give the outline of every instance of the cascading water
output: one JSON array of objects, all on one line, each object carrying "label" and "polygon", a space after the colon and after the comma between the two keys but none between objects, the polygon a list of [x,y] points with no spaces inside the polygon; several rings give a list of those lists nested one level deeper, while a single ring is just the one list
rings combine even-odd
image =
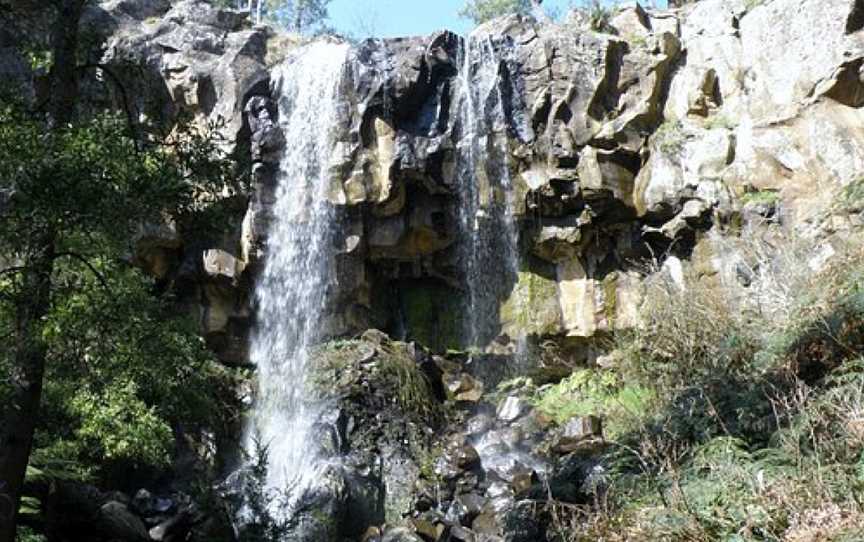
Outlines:
[{"label": "cascading water", "polygon": [[458,143],[457,174],[460,180],[461,202],[460,213],[461,229],[464,235],[462,259],[467,290],[466,342],[473,347],[483,348],[496,336],[500,301],[512,283],[519,269],[518,228],[515,218],[515,199],[510,171],[507,118],[505,113],[501,79],[502,54],[496,47],[507,47],[504,43],[495,43],[487,37],[472,37],[466,40],[463,50],[458,107],[458,125],[461,131]]},{"label": "cascading water", "polygon": [[315,447],[310,444],[310,431],[318,413],[307,394],[308,348],[321,339],[322,322],[336,278],[333,263],[333,238],[337,223],[335,213],[327,198],[330,182],[330,162],[340,121],[339,90],[349,53],[348,44],[318,41],[295,51],[274,74],[274,94],[279,96],[280,124],[288,143],[281,160],[272,219],[267,239],[267,257],[256,287],[257,325],[251,344],[251,359],[258,371],[258,390],[251,423],[247,430],[247,447],[252,451],[256,440],[268,448],[267,490],[288,491],[296,498],[309,483],[315,472]]},{"label": "cascading water", "polygon": [[[467,339],[470,346],[482,348],[495,338],[498,331],[500,304],[511,288],[519,270],[519,230],[515,215],[516,201],[510,168],[507,114],[505,110],[502,74],[502,63],[506,61],[507,42],[495,43],[486,37],[471,37],[465,42],[463,63],[460,75],[459,123],[461,127],[457,172],[461,181],[461,208],[460,218],[465,240],[462,258],[468,292],[467,309]],[[484,469],[500,473],[511,472],[527,466],[542,473],[546,468],[534,460],[528,452],[502,443],[501,434],[491,431],[480,435],[473,443],[478,452]],[[512,337],[517,342],[514,354],[516,365],[521,365],[525,354],[525,337]]]}]

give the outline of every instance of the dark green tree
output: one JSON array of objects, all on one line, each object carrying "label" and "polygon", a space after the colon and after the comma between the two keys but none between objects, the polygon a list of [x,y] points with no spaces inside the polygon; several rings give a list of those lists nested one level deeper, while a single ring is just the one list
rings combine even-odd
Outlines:
[{"label": "dark green tree", "polygon": [[[147,280],[118,264],[133,234],[142,223],[171,219],[179,223],[190,223],[194,215],[236,182],[230,163],[218,154],[211,133],[176,129],[170,140],[141,136],[122,118],[109,114],[80,116],[79,79],[87,68],[92,44],[82,45],[79,24],[87,0],[59,0],[11,3],[2,1],[0,12],[43,22],[50,63],[48,101],[44,104],[26,104],[5,100],[0,105],[0,325],[0,369],[0,542],[14,542],[21,494],[42,403],[49,360],[63,360],[85,371],[101,366],[107,386],[87,386],[64,402],[78,419],[76,438],[102,447],[103,457],[128,451],[129,439],[112,447],[117,428],[102,407],[125,404],[123,416],[146,426],[156,437],[152,449],[140,448],[135,453],[149,461],[158,462],[169,412],[183,408],[169,405],[167,391],[141,389],[144,379],[120,370],[107,371],[110,364],[125,364],[121,346],[81,332],[74,324],[94,319],[76,320],[68,308],[80,294],[92,298],[95,290],[103,290],[122,307],[129,308]],[[187,333],[163,359],[171,368],[200,358],[202,350],[190,350]],[[165,342],[170,326],[155,335],[146,333],[146,327],[154,325],[152,313],[129,320],[133,324],[144,324],[126,335],[137,349],[149,335]],[[81,342],[111,348],[95,355],[93,348],[70,361],[70,341],[77,336]],[[112,334],[116,341],[124,340],[123,334]],[[99,382],[98,373],[88,382]],[[151,343],[151,354],[159,348]]]}]

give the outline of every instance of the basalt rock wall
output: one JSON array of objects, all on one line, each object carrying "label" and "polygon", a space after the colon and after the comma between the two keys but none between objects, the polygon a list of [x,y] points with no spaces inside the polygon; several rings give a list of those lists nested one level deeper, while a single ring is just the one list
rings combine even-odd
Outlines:
[{"label": "basalt rock wall", "polygon": [[[577,12],[552,25],[514,16],[497,19],[475,30],[470,40],[487,42],[499,58],[497,95],[506,125],[489,128],[505,132],[509,175],[519,233],[519,271],[500,297],[499,341],[482,347],[506,349],[514,338],[554,339],[571,346],[575,358],[594,358],[594,339],[635,324],[646,266],[678,276],[684,267],[711,281],[727,268],[713,241],[748,224],[773,223],[831,244],[861,223],[860,213],[833,213],[837,195],[860,180],[864,153],[862,69],[864,37],[857,4],[846,0],[706,0],[667,10],[647,10],[635,3],[616,10],[600,32]],[[341,108],[347,111],[330,164],[328,198],[340,211],[342,233],[333,250],[340,287],[327,329],[335,336],[377,327],[441,350],[465,346],[461,333],[466,285],[460,266],[460,171],[455,165],[464,127],[456,110],[459,84],[475,65],[465,58],[465,39],[444,31],[425,37],[367,40],[356,44],[341,83]],[[93,9],[87,21],[110,32],[104,63],[137,75],[124,103],[142,120],[170,125],[181,114],[221,126],[227,147],[254,170],[254,187],[221,239],[190,240],[172,224],[145,227],[134,248],[137,260],[155,276],[184,285],[207,338],[228,362],[244,362],[244,336],[251,319],[250,285],[267,249],[267,225],[285,139],[279,129],[280,104],[270,94],[269,73],[301,40],[249,22],[244,15],[192,0],[156,3],[115,0]],[[493,172],[483,164],[477,188],[482,209],[504,198]]]}]

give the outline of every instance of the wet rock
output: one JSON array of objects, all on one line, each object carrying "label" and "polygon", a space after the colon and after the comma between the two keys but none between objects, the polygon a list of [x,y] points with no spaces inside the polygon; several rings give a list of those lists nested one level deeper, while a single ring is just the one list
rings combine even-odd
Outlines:
[{"label": "wet rock", "polygon": [[475,447],[468,443],[464,435],[456,435],[451,437],[446,446],[444,456],[442,457],[445,461],[441,474],[448,478],[454,478],[466,471],[472,471],[480,466],[480,458]]},{"label": "wet rock", "polygon": [[198,515],[194,508],[189,507],[182,510],[175,516],[158,524],[149,531],[149,535],[151,539],[157,542],[171,542],[185,540],[188,534],[195,523]]},{"label": "wet rock", "polygon": [[254,162],[273,164],[278,163],[279,156],[285,144],[284,134],[275,121],[275,105],[268,97],[260,96],[254,96],[247,103],[244,109],[245,116],[251,130],[251,157]]},{"label": "wet rock", "polygon": [[479,401],[483,395],[484,391],[482,383],[475,379],[470,375],[466,373],[462,373],[458,375],[444,375],[447,390],[456,401],[475,403]]},{"label": "wet rock", "polygon": [[[489,506],[490,510],[496,513],[500,513],[506,510],[512,506],[514,501],[514,493],[509,485],[504,482],[492,482],[485,493],[489,500]],[[475,526],[474,530],[478,530]]]},{"label": "wet rock", "polygon": [[524,399],[514,396],[509,396],[502,401],[497,410],[497,416],[499,420],[506,422],[510,422],[514,421],[524,414],[530,407]]},{"label": "wet rock", "polygon": [[543,511],[542,503],[530,500],[524,500],[518,502],[503,514],[503,524],[504,538],[506,542],[543,542],[547,540],[546,533],[546,527],[548,520]]},{"label": "wet rock", "polygon": [[537,487],[534,496],[538,498],[548,498],[550,493],[554,499],[564,502],[580,504],[590,502],[605,489],[608,482],[607,472],[601,458],[603,449],[584,450],[561,457],[550,471],[544,487]]},{"label": "wet rock", "polygon": [[594,416],[577,416],[567,421],[560,430],[557,440],[554,445],[554,450],[558,453],[569,453],[584,445],[592,443],[602,436],[602,423],[600,419]]},{"label": "wet rock", "polygon": [[491,429],[494,425],[495,421],[493,417],[487,413],[480,413],[469,418],[465,424],[465,428],[466,434],[473,436],[481,436]]},{"label": "wet rock", "polygon": [[445,524],[424,519],[415,519],[411,521],[417,534],[427,542],[439,542],[445,539],[445,534],[449,530]]},{"label": "wet rock", "polygon": [[329,467],[317,477],[315,485],[304,492],[297,505],[297,510],[293,517],[289,538],[298,542],[318,542],[322,540],[336,540],[342,533],[343,523],[345,516],[348,512],[346,504],[348,500],[348,485],[342,473],[338,468]]},{"label": "wet rock", "polygon": [[481,537],[481,540],[497,540],[497,538],[501,533],[501,528],[494,513],[490,512],[483,512],[474,519],[471,526],[472,531]]},{"label": "wet rock", "polygon": [[380,541],[383,542],[425,542],[422,538],[417,535],[410,529],[406,527],[394,527],[386,530]]},{"label": "wet rock", "polygon": [[464,527],[460,526],[455,526],[450,529],[449,535],[451,540],[455,542],[475,542],[478,540],[477,535]]},{"label": "wet rock", "polygon": [[470,526],[473,520],[480,514],[487,503],[486,499],[477,493],[469,492],[455,496],[448,509],[445,518],[452,523],[466,526]]}]

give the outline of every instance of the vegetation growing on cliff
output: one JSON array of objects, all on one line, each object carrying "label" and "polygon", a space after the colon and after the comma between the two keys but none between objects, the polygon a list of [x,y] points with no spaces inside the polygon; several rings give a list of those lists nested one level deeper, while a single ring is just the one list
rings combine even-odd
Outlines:
[{"label": "vegetation growing on cliff", "polygon": [[[751,286],[751,295],[762,295],[761,310],[754,304],[735,310],[721,287],[695,287],[685,291],[675,284],[660,281],[651,286],[643,313],[646,324],[619,344],[625,356],[618,371],[629,385],[644,385],[655,392],[642,409],[610,411],[613,423],[629,426],[631,431],[614,437],[616,443],[609,456],[612,482],[599,504],[583,513],[565,507],[554,510],[558,522],[572,530],[567,540],[780,540],[851,540],[861,538],[862,456],[864,447],[860,429],[864,394],[864,267],[859,244],[852,243],[847,254],[815,276],[775,266]],[[773,273],[787,273],[778,283]]]}]

